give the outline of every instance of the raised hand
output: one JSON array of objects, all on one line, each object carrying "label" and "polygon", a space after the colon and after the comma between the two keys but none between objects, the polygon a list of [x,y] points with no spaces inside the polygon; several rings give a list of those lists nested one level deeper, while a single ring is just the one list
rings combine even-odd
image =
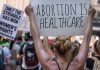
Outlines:
[{"label": "raised hand", "polygon": [[93,20],[93,18],[95,15],[96,11],[93,6],[94,5],[90,5],[88,12],[88,16],[90,16]]},{"label": "raised hand", "polygon": [[27,16],[29,16],[33,14],[34,12],[32,7],[30,3],[25,9],[25,12]]}]

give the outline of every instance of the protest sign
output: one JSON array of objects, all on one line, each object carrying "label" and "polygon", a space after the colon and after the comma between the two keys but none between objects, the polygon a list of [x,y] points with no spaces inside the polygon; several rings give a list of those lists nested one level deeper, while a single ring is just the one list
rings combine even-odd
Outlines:
[{"label": "protest sign", "polygon": [[0,36],[3,36],[8,38],[12,40],[14,40],[18,29],[18,27],[20,24],[21,18],[22,20],[23,11],[16,9],[7,5],[4,5],[3,10],[1,14],[0,21]]},{"label": "protest sign", "polygon": [[51,36],[66,35],[79,35],[83,34],[86,26],[86,18],[90,2],[90,0],[74,0],[76,1],[72,0],[30,0],[30,2],[33,7],[37,22],[37,25],[39,29],[40,33],[42,36],[46,35]]}]

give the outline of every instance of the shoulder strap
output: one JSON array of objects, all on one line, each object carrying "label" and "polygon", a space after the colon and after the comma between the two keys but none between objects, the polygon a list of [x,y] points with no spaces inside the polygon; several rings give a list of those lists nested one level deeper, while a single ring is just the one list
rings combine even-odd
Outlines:
[{"label": "shoulder strap", "polygon": [[55,61],[59,69],[60,70],[61,70],[59,65],[57,61],[57,58],[55,57],[54,56],[53,61]]},{"label": "shoulder strap", "polygon": [[3,48],[4,47],[0,48],[1,51],[3,55],[4,53]]},{"label": "shoulder strap", "polygon": [[2,61],[4,64],[4,52],[3,48],[4,47],[0,48],[2,56],[3,57],[1,57],[3,61]]},{"label": "shoulder strap", "polygon": [[33,45],[35,43],[32,43],[26,42],[26,45]]},{"label": "shoulder strap", "polygon": [[[60,70],[61,70],[59,65],[57,61],[57,58],[55,57],[54,56],[53,61],[55,61],[59,69]],[[68,70],[70,63],[70,61],[66,69],[67,70]]]},{"label": "shoulder strap", "polygon": [[27,42],[24,44],[29,45],[29,43]]},{"label": "shoulder strap", "polygon": [[68,70],[70,63],[69,61],[69,65],[68,63],[66,70]]},{"label": "shoulder strap", "polygon": [[22,55],[24,51],[23,50],[23,49],[25,45],[25,44],[24,42],[22,47],[21,45],[19,52],[17,52],[21,55]]}]

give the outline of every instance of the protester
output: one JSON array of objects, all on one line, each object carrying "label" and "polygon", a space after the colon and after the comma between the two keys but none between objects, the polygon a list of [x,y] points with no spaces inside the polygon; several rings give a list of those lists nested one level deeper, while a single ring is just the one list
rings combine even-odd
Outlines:
[{"label": "protester", "polygon": [[5,70],[5,69],[9,70],[10,69],[9,64],[10,66],[10,59],[11,55],[10,51],[8,47],[9,47],[9,44],[7,40],[5,39],[1,42],[0,47],[0,70]]},{"label": "protester", "polygon": [[19,52],[20,57],[18,57],[22,59],[22,61],[21,70],[38,70],[38,65],[39,67],[38,60],[38,59],[36,55],[34,43],[31,35],[30,36],[30,32],[27,32],[25,35],[25,41],[26,41],[23,47],[22,46]]},{"label": "protester", "polygon": [[86,66],[85,70],[87,69],[90,70],[100,70],[100,39],[96,41],[94,45],[94,52],[92,57],[87,59]]},{"label": "protester", "polygon": [[13,50],[14,48],[17,52],[18,53],[20,49],[23,45],[24,44],[22,40],[22,37],[17,37],[15,42],[13,46]]},{"label": "protester", "polygon": [[[11,51],[12,56],[11,59],[11,65],[10,66],[12,70],[15,70],[20,68],[21,62],[22,61],[18,60],[19,55],[18,54],[18,53],[20,49],[23,45],[22,37],[20,36],[21,37],[16,37],[14,41],[13,40],[13,45]],[[11,44],[12,44],[12,43],[11,42]]]},{"label": "protester", "polygon": [[[53,56],[54,55],[57,56],[56,52],[58,51],[56,49],[58,49],[59,50],[59,55],[60,53],[64,54],[64,50],[67,50],[66,47],[64,47],[64,50],[63,51],[60,51],[62,48],[59,48],[57,47],[59,44],[64,43],[65,46],[67,45],[68,46],[68,45],[71,45],[71,46],[69,46],[69,51],[68,52],[69,52],[69,54],[66,60],[68,59],[68,61],[72,61],[74,58],[78,53],[79,52],[80,43],[78,41],[75,41],[71,43],[71,37],[66,37],[66,36],[58,36],[56,39],[54,45],[52,45],[52,47],[53,49],[51,49],[51,46],[49,45],[48,37],[44,37],[44,39],[43,39],[43,46],[44,46],[45,51],[50,55]],[[68,42],[68,41],[70,41]],[[66,41],[66,42],[65,41]],[[64,42],[65,42],[65,43]],[[53,44],[53,43],[52,43]],[[66,58],[66,57],[65,58]]]},{"label": "protester", "polygon": [[[87,58],[89,45],[90,40],[92,33],[92,21],[95,14],[95,11],[93,7],[90,7],[88,14],[87,20],[88,19],[87,23],[87,27],[85,31],[84,36],[83,42],[80,48],[79,52],[75,58],[71,62],[66,60],[65,56],[67,57],[69,53],[68,52],[70,48],[68,48],[72,45],[70,44],[63,45],[66,43],[68,43],[71,41],[69,40],[66,41],[66,40],[62,43],[60,43],[55,47],[59,48],[55,50],[57,50],[56,55],[57,53],[57,56],[53,55],[52,56],[47,53],[44,48],[41,40],[40,39],[40,34],[37,28],[36,24],[37,24],[35,19],[35,15],[31,5],[30,5],[26,7],[25,11],[26,13],[29,17],[30,23],[30,28],[33,39],[34,37],[34,42],[36,53],[41,64],[44,70],[82,70],[84,66],[85,62]],[[65,49],[66,47],[66,51]],[[60,51],[62,52],[59,52]]]}]

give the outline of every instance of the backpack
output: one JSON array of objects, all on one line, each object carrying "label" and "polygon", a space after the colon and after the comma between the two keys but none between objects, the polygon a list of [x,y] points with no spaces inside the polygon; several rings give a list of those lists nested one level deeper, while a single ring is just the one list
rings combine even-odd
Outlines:
[{"label": "backpack", "polygon": [[94,65],[92,70],[100,70],[100,60],[96,57],[92,57],[94,60]]},{"label": "backpack", "polygon": [[25,54],[25,63],[27,67],[33,67],[38,65],[38,59],[35,52],[34,42],[33,44],[29,44],[27,41],[24,52]]},{"label": "backpack", "polygon": [[3,48],[0,48],[0,70],[3,70],[4,66],[4,53]]}]

